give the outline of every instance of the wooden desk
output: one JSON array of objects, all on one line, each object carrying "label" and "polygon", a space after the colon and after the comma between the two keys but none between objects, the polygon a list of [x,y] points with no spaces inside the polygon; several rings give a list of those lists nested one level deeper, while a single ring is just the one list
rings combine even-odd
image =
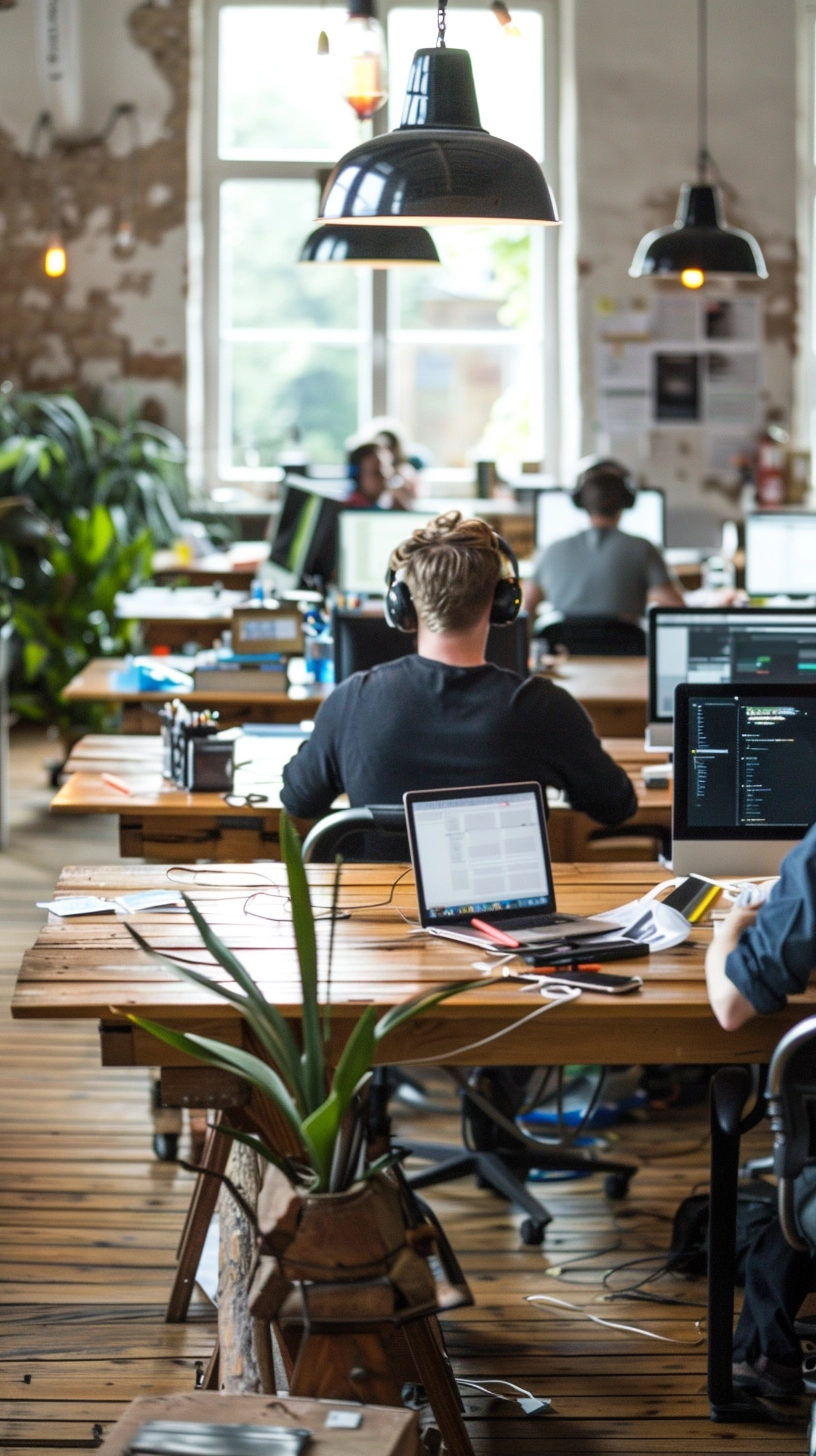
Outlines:
[{"label": "wooden desk", "polygon": [[153,577],[157,585],[170,585],[177,583],[199,587],[208,587],[220,582],[226,588],[245,593],[249,591],[259,566],[269,555],[269,544],[264,542],[236,543],[225,552],[213,552],[193,562],[184,562],[174,550],[160,550],[153,553]]},{"label": "wooden desk", "polygon": [[315,717],[326,691],[316,686],[308,690],[290,689],[288,693],[252,691],[193,691],[188,693],[123,691],[116,686],[115,675],[125,667],[123,659],[104,658],[91,660],[64,689],[64,696],[70,701],[94,701],[122,705],[122,729],[134,733],[158,733],[157,710],[172,697],[180,697],[187,705],[219,709],[223,727],[248,722],[271,722],[294,723]]},{"label": "wooden desk", "polygon": [[[60,814],[118,814],[121,856],[166,860],[171,853],[184,860],[202,857],[219,861],[278,858],[278,834],[283,768],[302,743],[301,735],[269,738],[244,737],[239,742],[235,759],[248,765],[236,774],[236,793],[260,792],[267,795],[268,804],[231,808],[218,793],[190,793],[161,778],[161,740],[155,735],[89,735],[78,741],[65,766],[70,776],[52,801],[51,811]],[[638,796],[638,811],[629,824],[671,826],[671,792],[645,789],[640,772],[647,757],[640,740],[608,740],[604,745],[633,778]],[[557,795],[551,804],[549,834],[552,857],[559,862],[595,858],[588,841],[597,824],[586,815],[575,812]],[[111,773],[132,787],[129,797],[101,780],[101,773]]]},{"label": "wooden desk", "polygon": [[177,653],[189,642],[196,642],[200,647],[210,648],[214,638],[230,627],[233,608],[246,601],[245,592],[233,590],[215,592],[208,588],[192,587],[146,586],[131,592],[117,593],[115,607],[118,619],[139,622],[147,651],[162,645]]},{"label": "wooden desk", "polygon": [[[516,1065],[661,1062],[702,1063],[767,1061],[785,1029],[816,1010],[816,984],[777,1015],[757,1017],[738,1032],[724,1033],[713,1017],[706,998],[703,959],[711,929],[699,926],[681,948],[628,964],[646,983],[640,993],[614,998],[590,994],[522,1025],[521,1019],[542,1002],[510,982],[470,992],[401,1027],[383,1046],[383,1061],[397,1063],[441,1057],[446,1063]],[[127,1023],[124,1012],[136,1012],[185,1030],[194,1030],[240,1043],[243,1027],[236,1011],[141,956],[118,918],[107,915],[62,921],[51,916],[23,961],[11,1007],[16,1018],[88,1018],[102,1022],[103,1065],[191,1066],[184,1058]],[[410,869],[392,891],[401,866],[346,866],[340,904],[352,912],[350,920],[337,922],[332,989],[332,1058],[337,1056],[363,1005],[389,1006],[437,983],[472,977],[477,952],[466,946],[413,935],[401,915],[416,917],[416,901]],[[237,952],[266,994],[294,1024],[300,1016],[299,980],[282,865],[199,866],[194,898],[220,935]],[[555,878],[559,909],[584,913],[606,911],[642,893],[666,876],[656,865],[556,865]],[[169,887],[165,866],[68,866],[59,878],[57,894],[99,893],[105,895]],[[135,917],[140,930],[157,949],[185,956],[209,970],[211,964],[185,912],[150,912]],[[309,868],[316,908],[328,907],[333,866]],[[319,965],[325,967],[330,925],[318,920]],[[271,882],[263,899],[250,899],[263,877]],[[496,1032],[507,1033],[475,1050],[470,1044]]]},{"label": "wooden desk", "polygon": [[646,657],[571,657],[553,673],[547,674],[551,681],[564,688],[580,701],[592,719],[597,733],[602,737],[642,738],[646,729],[648,692],[648,665]]}]

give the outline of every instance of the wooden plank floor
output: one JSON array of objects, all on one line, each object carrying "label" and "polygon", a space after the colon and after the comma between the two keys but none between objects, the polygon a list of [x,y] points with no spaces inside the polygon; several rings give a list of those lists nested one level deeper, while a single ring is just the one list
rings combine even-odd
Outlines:
[{"label": "wooden plank floor", "polygon": [[[214,1336],[213,1312],[202,1298],[187,1326],[167,1327],[162,1319],[190,1176],[155,1162],[151,1155],[146,1076],[142,1071],[99,1069],[95,1028],[82,1024],[11,1023],[6,1009],[14,971],[42,918],[33,901],[47,896],[63,863],[117,858],[114,823],[97,819],[47,819],[43,738],[28,733],[15,738],[12,852],[0,859],[0,1203],[0,1450],[23,1453],[90,1448],[133,1396],[191,1390],[197,1362],[208,1359]],[[553,1400],[552,1414],[524,1417],[518,1406],[463,1392],[477,1456],[547,1451],[552,1456],[648,1456],[652,1453],[804,1453],[807,1402],[800,1403],[800,1424],[792,1429],[711,1425],[705,1395],[705,1344],[695,1344],[704,1285],[664,1279],[657,1289],[692,1306],[684,1308],[627,1300],[603,1301],[602,1275],[625,1260],[658,1257],[668,1242],[671,1216],[682,1197],[707,1177],[705,1115],[696,1110],[618,1129],[619,1147],[648,1155],[625,1204],[611,1208],[598,1178],[539,1187],[555,1217],[542,1250],[524,1249],[517,1236],[517,1220],[496,1197],[464,1182],[434,1192],[433,1200],[471,1281],[477,1305],[448,1318],[446,1334],[460,1379],[506,1379]],[[548,1294],[604,1318],[637,1325],[681,1343],[670,1343],[597,1326],[579,1312],[525,1302],[529,1294]],[[399,1124],[425,1137],[454,1138],[457,1129],[451,1117],[413,1117]],[[611,1277],[612,1287],[623,1288],[655,1265],[642,1265]],[[764,1130],[752,1136],[751,1151],[767,1149],[769,1138]]]}]

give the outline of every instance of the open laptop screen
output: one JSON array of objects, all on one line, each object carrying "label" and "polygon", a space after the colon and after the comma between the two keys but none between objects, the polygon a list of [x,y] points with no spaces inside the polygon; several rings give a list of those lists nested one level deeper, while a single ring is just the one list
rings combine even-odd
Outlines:
[{"label": "open laptop screen", "polygon": [[422,925],[447,924],[489,912],[494,920],[526,912],[548,914],[555,904],[541,790],[537,783],[417,792],[405,795],[406,814]]},{"label": "open laptop screen", "polygon": [[816,612],[811,610],[761,609],[652,608],[649,615],[649,723],[672,722],[675,689],[681,682],[696,685],[723,683],[759,684],[816,682]]}]

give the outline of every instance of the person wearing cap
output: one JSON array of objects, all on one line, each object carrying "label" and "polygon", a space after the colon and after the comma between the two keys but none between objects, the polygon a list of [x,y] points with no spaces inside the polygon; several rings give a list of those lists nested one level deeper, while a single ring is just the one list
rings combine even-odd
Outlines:
[{"label": "person wearing cap", "polygon": [[635,490],[629,470],[621,463],[607,458],[588,462],[578,477],[572,500],[590,515],[590,528],[552,543],[534,558],[532,576],[525,584],[524,607],[532,614],[543,600],[566,618],[586,616],[614,618],[635,623],[645,615],[647,605],[682,606],[685,601],[659,550],[648,540],[622,532],[618,527],[623,511],[634,504]]}]

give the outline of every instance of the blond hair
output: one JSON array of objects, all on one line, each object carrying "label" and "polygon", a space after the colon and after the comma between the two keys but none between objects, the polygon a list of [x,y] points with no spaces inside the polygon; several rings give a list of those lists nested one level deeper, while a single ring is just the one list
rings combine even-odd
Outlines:
[{"label": "blond hair", "polygon": [[417,614],[432,632],[466,631],[477,623],[489,604],[502,573],[503,559],[495,533],[482,519],[463,519],[459,511],[450,511],[436,518],[417,530],[392,553],[390,566],[408,586]]}]

